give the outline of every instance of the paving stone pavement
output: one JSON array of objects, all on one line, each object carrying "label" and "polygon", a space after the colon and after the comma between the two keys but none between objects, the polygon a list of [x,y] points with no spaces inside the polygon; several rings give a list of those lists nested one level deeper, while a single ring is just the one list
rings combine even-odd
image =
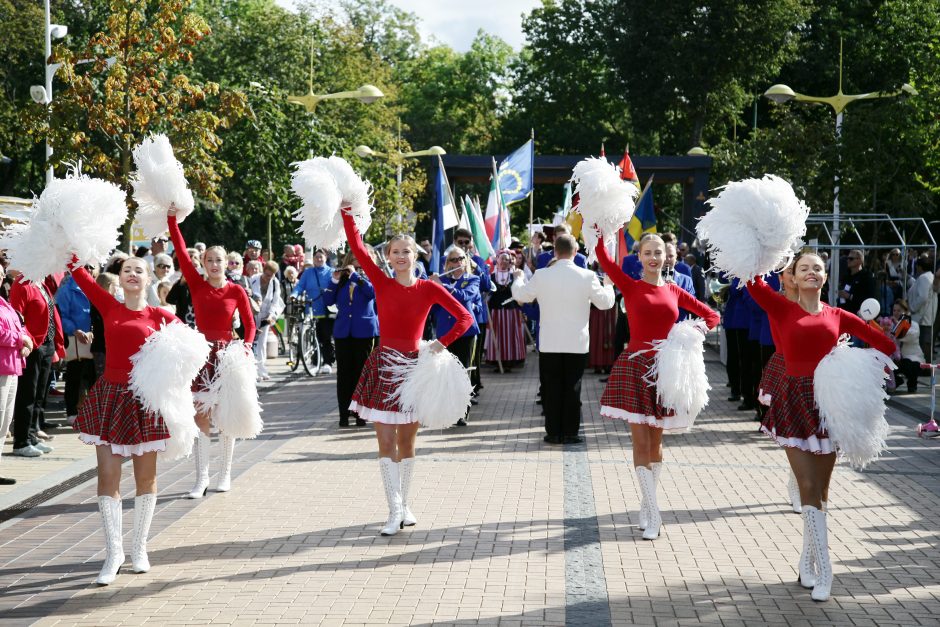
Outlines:
[{"label": "paving stone pavement", "polygon": [[[467,428],[421,433],[411,506],[420,522],[389,539],[376,535],[386,516],[373,436],[368,429],[336,429],[335,378],[284,378],[264,392],[266,431],[256,440],[237,444],[233,490],[195,501],[180,498],[195,479],[191,460],[160,466],[160,496],[149,543],[152,571],[138,576],[123,570],[111,587],[99,588],[93,583],[104,554],[93,481],[86,482],[0,526],[0,622],[7,624],[74,625],[314,624],[331,625],[781,625],[940,625],[938,440],[919,440],[913,432],[921,410],[892,402],[890,453],[863,473],[838,465],[830,494],[830,540],[835,579],[831,601],[815,604],[795,581],[802,523],[784,501],[788,468],[782,450],[756,431],[756,422],[727,402],[721,365],[711,360],[712,401],[690,434],[667,436],[660,500],[665,526],[658,541],[644,542],[636,525],[639,493],[631,466],[627,426],[598,416],[599,376],[586,374],[584,389],[584,444],[562,448],[543,444],[534,359],[520,372],[484,375],[485,390]],[[133,483],[125,475],[125,546],[129,550]]]}]

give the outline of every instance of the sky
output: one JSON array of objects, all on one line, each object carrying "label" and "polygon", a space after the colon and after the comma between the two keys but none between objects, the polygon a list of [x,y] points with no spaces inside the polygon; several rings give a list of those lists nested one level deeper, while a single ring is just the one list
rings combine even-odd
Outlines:
[{"label": "sky", "polygon": [[422,40],[432,35],[442,42],[461,52],[467,51],[478,29],[482,29],[501,38],[518,51],[524,42],[521,26],[522,15],[541,4],[540,0],[391,0],[390,3],[419,16]]}]

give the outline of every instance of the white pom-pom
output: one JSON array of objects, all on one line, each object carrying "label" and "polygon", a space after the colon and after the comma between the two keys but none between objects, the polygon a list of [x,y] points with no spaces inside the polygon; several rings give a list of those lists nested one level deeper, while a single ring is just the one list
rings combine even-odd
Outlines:
[{"label": "white pom-pom", "polygon": [[71,172],[66,178],[53,180],[33,203],[27,223],[9,226],[0,238],[0,248],[6,249],[12,267],[19,269],[27,280],[39,283],[48,275],[63,271],[71,261],[73,254],[77,256],[79,265],[104,263],[118,244],[119,230],[127,218],[125,195],[121,188],[109,182]]},{"label": "white pom-pom", "polygon": [[677,418],[688,420],[689,431],[698,415],[708,402],[708,392],[711,388],[707,379],[704,358],[704,341],[707,325],[701,320],[688,319],[674,324],[666,339],[652,341],[655,352],[653,364],[644,379],[656,385],[658,402],[663,406],[674,411]]},{"label": "white pom-pom", "polygon": [[826,430],[833,444],[853,467],[861,469],[878,457],[887,448],[886,439],[889,429],[885,417],[887,395],[884,390],[884,383],[889,371],[895,369],[894,363],[880,351],[870,348],[863,349],[850,346],[847,337],[843,337],[827,356],[820,361],[814,373],[814,394],[820,417],[820,430]]},{"label": "white pom-pom", "polygon": [[781,178],[769,174],[760,179],[747,179],[727,184],[716,197],[707,201],[712,208],[699,222],[696,229],[699,239],[703,241],[710,252],[713,266],[729,275],[746,281],[785,267],[793,257],[793,246],[806,232],[805,222],[809,212],[808,206],[796,196],[790,184]]},{"label": "white pom-pom", "polygon": [[574,166],[572,179],[576,185],[576,191],[579,196],[578,210],[586,227],[593,226],[597,228],[583,228],[582,235],[589,254],[589,262],[596,261],[595,249],[599,235],[609,242],[614,240],[617,233],[622,226],[631,219],[635,211],[635,202],[638,192],[636,186],[632,183],[621,179],[620,170],[604,158],[586,158]]},{"label": "white pom-pom", "polygon": [[263,430],[263,424],[256,383],[257,375],[256,361],[249,348],[240,340],[234,340],[217,353],[218,363],[215,374],[206,391],[199,394],[197,400],[201,412],[211,413],[213,423],[222,434],[240,439],[253,439]]},{"label": "white pom-pom", "polygon": [[328,158],[318,157],[293,164],[295,169],[292,178],[292,190],[303,202],[302,207],[294,212],[294,220],[303,222],[298,232],[302,234],[309,248],[323,248],[329,250],[337,250],[346,242],[341,213],[342,209],[348,209],[361,233],[365,232],[371,224],[370,185],[361,179],[344,159],[334,156]]},{"label": "white pom-pom", "polygon": [[465,368],[456,356],[446,350],[434,353],[430,348],[431,342],[421,341],[417,359],[410,359],[399,353],[387,353],[384,368],[390,375],[391,381],[397,384],[395,392],[391,396],[391,400],[397,400],[403,412],[416,416],[422,425],[429,428],[438,429],[449,427],[465,416],[473,388]]},{"label": "white pom-pom", "polygon": [[144,139],[132,152],[136,169],[129,179],[134,189],[133,196],[138,205],[138,209],[135,219],[142,229],[146,238],[153,238],[167,231],[167,213],[171,204],[175,204],[178,211],[176,220],[181,223],[194,209],[194,198],[187,182],[182,164],[175,158],[171,144],[165,135],[157,134]]},{"label": "white pom-pom", "polygon": [[166,449],[161,453],[161,459],[172,460],[189,455],[198,432],[195,422],[195,411],[191,385],[209,354],[209,345],[202,334],[184,324],[172,322],[149,336],[140,350],[131,357],[132,365],[129,387],[145,409],[161,416],[170,434]]}]

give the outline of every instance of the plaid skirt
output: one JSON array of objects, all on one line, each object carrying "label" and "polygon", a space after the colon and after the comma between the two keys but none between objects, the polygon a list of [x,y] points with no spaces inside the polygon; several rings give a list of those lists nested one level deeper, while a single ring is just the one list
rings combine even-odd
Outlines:
[{"label": "plaid skirt", "polygon": [[232,340],[221,340],[211,342],[209,357],[192,384],[191,389],[193,393],[207,392],[216,374],[218,366],[218,352],[227,346]]},{"label": "plaid skirt", "polygon": [[126,383],[114,383],[101,377],[95,383],[84,400],[74,425],[84,443],[98,445],[110,445],[112,453],[128,457],[155,451],[165,450],[166,442],[170,435],[162,417],[143,408]]},{"label": "plaid skirt", "polygon": [[676,417],[673,411],[662,406],[657,400],[656,384],[647,383],[643,378],[652,367],[655,355],[651,350],[631,356],[628,350],[624,350],[619,356],[613,366],[604,392],[602,396],[600,414],[605,417],[619,419],[635,424],[643,424],[668,431],[684,431],[689,427],[688,419]]},{"label": "plaid skirt", "polygon": [[[399,404],[389,398],[396,388],[387,369],[386,355],[399,352],[381,345],[369,355],[352,397],[349,410],[358,414],[363,420],[387,424],[406,424],[419,422],[410,412],[403,412]],[[417,359],[418,352],[404,353],[408,358]]]},{"label": "plaid skirt", "polygon": [[778,381],[775,396],[762,422],[761,430],[771,436],[780,446],[795,448],[818,454],[828,454],[834,451],[827,433],[820,429],[820,419],[815,399],[813,376],[792,376],[784,374]]},{"label": "plaid skirt", "polygon": [[779,391],[780,381],[786,374],[785,362],[782,353],[778,351],[773,354],[762,371],[762,375],[759,383],[757,399],[763,405],[769,407],[774,399],[778,397]]}]

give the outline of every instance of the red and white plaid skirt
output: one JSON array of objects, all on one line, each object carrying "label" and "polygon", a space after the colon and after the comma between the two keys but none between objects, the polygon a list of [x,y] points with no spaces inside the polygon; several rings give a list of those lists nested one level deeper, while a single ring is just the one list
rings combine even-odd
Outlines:
[{"label": "red and white plaid skirt", "polygon": [[684,431],[689,427],[688,419],[676,417],[673,411],[666,408],[657,402],[657,394],[655,384],[648,383],[643,378],[652,367],[655,353],[650,351],[632,355],[625,349],[619,356],[613,366],[604,392],[601,399],[601,416],[619,419],[635,424],[643,424],[668,431]]},{"label": "red and white plaid skirt", "polygon": [[763,370],[758,389],[758,400],[761,404],[769,407],[774,399],[779,395],[780,380],[786,375],[786,369],[783,354],[779,351],[774,353],[768,361]]},{"label": "red and white plaid skirt", "polygon": [[170,435],[162,417],[144,409],[127,384],[107,381],[104,377],[100,377],[93,386],[84,400],[74,425],[84,443],[98,445],[110,445],[112,453],[128,457],[155,451],[165,450],[166,442]]},{"label": "red and white plaid skirt", "polygon": [[776,388],[776,394],[762,422],[761,430],[768,434],[781,446],[796,448],[818,454],[828,454],[834,451],[827,433],[820,429],[820,419],[815,399],[813,376],[792,376],[784,374],[778,381]]},{"label": "red and white plaid skirt", "polygon": [[192,384],[191,389],[193,393],[207,392],[216,374],[218,366],[218,352],[227,346],[233,340],[221,340],[211,342],[209,357]]},{"label": "red and white plaid skirt", "polygon": [[[403,412],[399,404],[390,398],[398,386],[391,379],[391,375],[387,367],[389,354],[400,352],[389,348],[380,346],[369,355],[353,395],[349,410],[357,413],[363,420],[387,424],[406,424],[419,422],[410,412]],[[403,353],[408,358],[417,359],[418,352]]]}]

